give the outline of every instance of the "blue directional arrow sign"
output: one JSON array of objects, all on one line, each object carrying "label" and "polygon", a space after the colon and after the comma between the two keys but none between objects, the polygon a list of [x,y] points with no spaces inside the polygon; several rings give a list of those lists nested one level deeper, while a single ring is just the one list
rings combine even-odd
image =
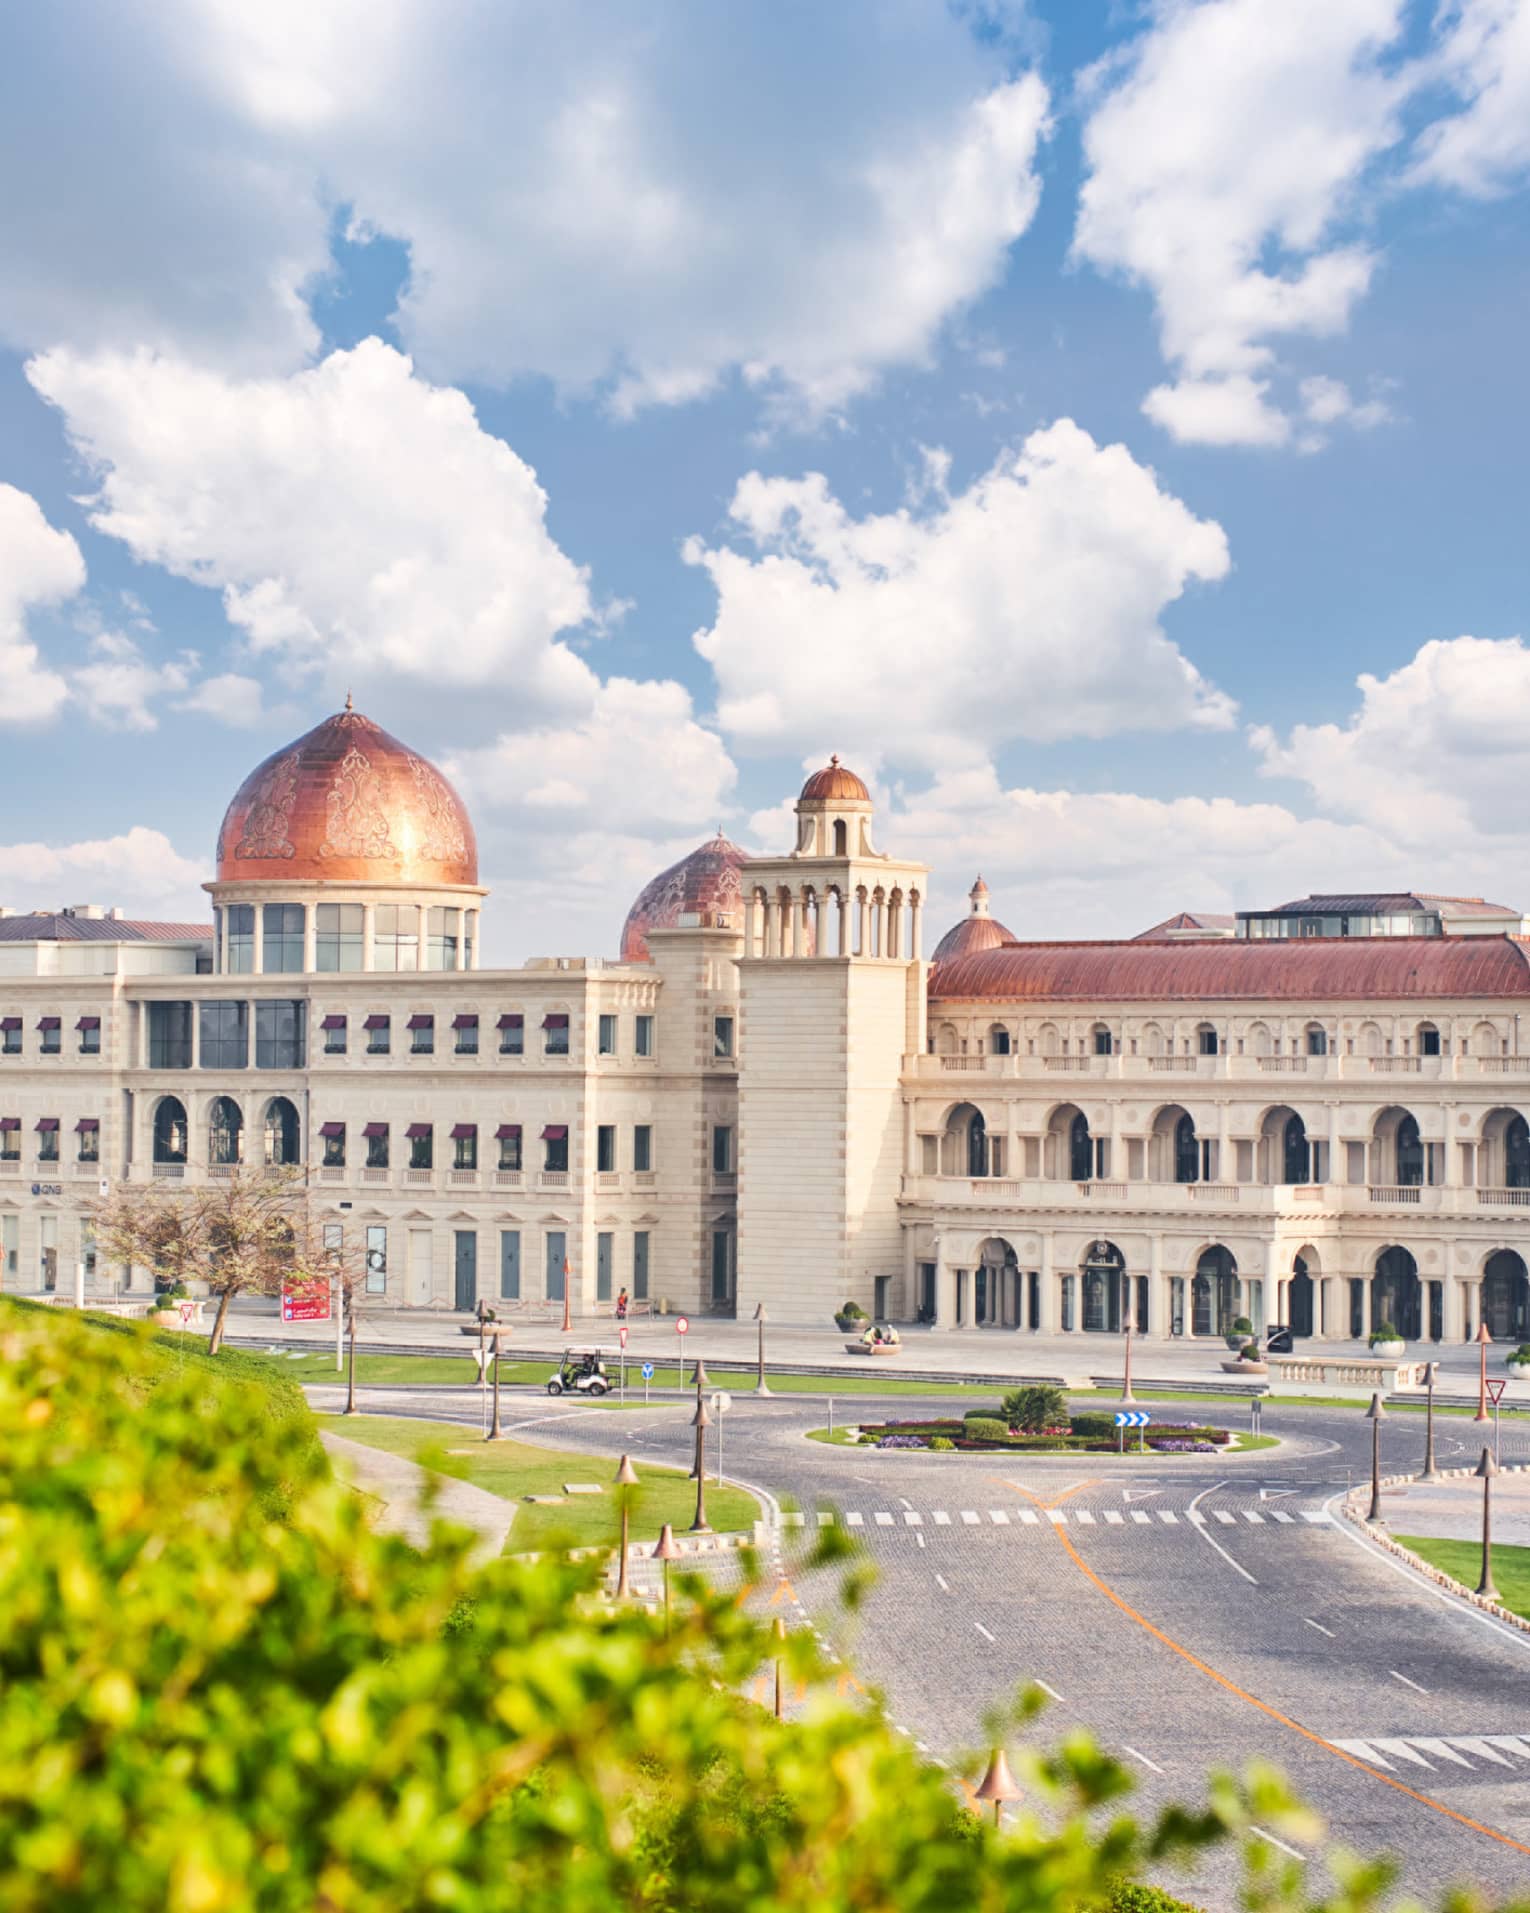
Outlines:
[{"label": "blue directional arrow sign", "polygon": [[1136,1428],[1144,1427],[1150,1424],[1151,1416],[1149,1411],[1118,1411],[1114,1417],[1114,1423],[1119,1428],[1131,1427]]},{"label": "blue directional arrow sign", "polygon": [[645,1382],[651,1381],[655,1372],[655,1365],[651,1362],[645,1362],[641,1368],[641,1374]]}]

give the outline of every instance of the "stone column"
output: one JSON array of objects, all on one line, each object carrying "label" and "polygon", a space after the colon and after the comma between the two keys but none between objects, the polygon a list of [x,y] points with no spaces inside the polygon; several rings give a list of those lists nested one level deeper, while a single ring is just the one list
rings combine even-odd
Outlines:
[{"label": "stone column", "polygon": [[909,917],[910,929],[908,954],[910,959],[918,961],[921,957],[922,917],[922,904],[916,892],[911,897],[909,908]]},{"label": "stone column", "polygon": [[856,899],[857,913],[857,939],[860,955],[864,957],[870,953],[869,926],[869,900],[863,889],[858,891]]},{"label": "stone column", "polygon": [[1229,1136],[1230,1106],[1225,1100],[1218,1105],[1217,1182],[1230,1183],[1235,1180],[1232,1147]]},{"label": "stone column", "polygon": [[1053,1270],[1053,1249],[1052,1238],[1049,1232],[1042,1235],[1039,1280],[1039,1333],[1052,1334],[1057,1332],[1059,1317],[1059,1298]]},{"label": "stone column", "polygon": [[1108,1142],[1109,1160],[1107,1172],[1109,1180],[1125,1182],[1126,1163],[1125,1148],[1120,1129],[1120,1105],[1113,1097],[1109,1107],[1109,1123]]},{"label": "stone column", "polygon": [[935,1317],[931,1327],[937,1331],[950,1331],[955,1325],[955,1271],[947,1261],[943,1245],[937,1243],[936,1250],[935,1306]]},{"label": "stone column", "polygon": [[253,931],[252,946],[252,974],[264,974],[264,910],[261,903],[257,902],[252,906]]},{"label": "stone column", "polygon": [[[1149,1238],[1149,1332],[1164,1340],[1170,1339],[1172,1334],[1172,1316],[1171,1293],[1162,1268],[1162,1238],[1156,1231]],[[1112,1151],[1118,1146],[1113,1126]]]},{"label": "stone column", "polygon": [[1347,1182],[1347,1164],[1345,1158],[1345,1148],[1340,1133],[1340,1120],[1341,1104],[1332,1101],[1329,1105],[1329,1157],[1328,1180],[1333,1183]]},{"label": "stone column", "polygon": [[459,916],[459,927],[456,942],[454,969],[462,972],[466,967],[466,951],[467,911],[462,911]]},{"label": "stone column", "polygon": [[851,946],[851,937],[849,913],[849,900],[842,888],[837,892],[836,901],[838,920],[838,942],[836,954],[842,957],[849,954]]},{"label": "stone column", "polygon": [[1465,1329],[1466,1299],[1463,1291],[1464,1285],[1447,1269],[1444,1279],[1442,1326],[1444,1341],[1448,1343],[1462,1343],[1466,1340]]},{"label": "stone column", "polygon": [[789,926],[790,955],[794,958],[801,958],[803,951],[803,939],[804,901],[800,893],[792,892],[788,894],[787,911]]},{"label": "stone column", "polygon": [[364,902],[363,907],[363,940],[362,963],[364,972],[373,972],[376,966],[374,949],[376,905],[372,902]]}]

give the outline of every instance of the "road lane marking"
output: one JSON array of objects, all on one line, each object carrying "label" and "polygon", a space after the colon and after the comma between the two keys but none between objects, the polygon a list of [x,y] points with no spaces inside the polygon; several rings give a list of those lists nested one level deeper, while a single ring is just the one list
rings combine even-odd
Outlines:
[{"label": "road lane marking", "polygon": [[1264,1516],[1250,1508],[1243,1511],[1245,1521],[1251,1524],[1258,1525],[1264,1525]]},{"label": "road lane marking", "polygon": [[1159,1520],[1167,1525],[1178,1525],[1178,1517],[1175,1512],[1168,1510],[1158,1510]]},{"label": "road lane marking", "polygon": [[1512,1763],[1505,1756],[1492,1747],[1485,1738],[1472,1736],[1449,1736],[1451,1743],[1455,1746],[1464,1748],[1482,1758],[1508,1768]]},{"label": "road lane marking", "polygon": [[1424,1755],[1414,1750],[1406,1738],[1395,1737],[1373,1739],[1370,1745],[1390,1756],[1408,1760],[1433,1772],[1432,1764]]},{"label": "road lane marking", "polygon": [[1313,1628],[1331,1639],[1337,1638],[1333,1632],[1320,1623],[1309,1617],[1304,1617],[1305,1624]]},{"label": "road lane marking", "polygon": [[913,1505],[906,1497],[899,1497],[902,1507],[906,1510],[911,1510]]},{"label": "road lane marking", "polygon": [[855,1527],[860,1527],[864,1525],[864,1517],[862,1513],[858,1512],[849,1512],[846,1517],[846,1522],[848,1526]]},{"label": "road lane marking", "polygon": [[[1238,1573],[1253,1586],[1259,1585],[1254,1576],[1245,1568],[1219,1543],[1213,1538],[1204,1525],[1204,1516],[1199,1514],[1196,1504],[1210,1494],[1225,1486],[1226,1482],[1219,1482],[1203,1490],[1192,1501],[1188,1513],[1202,1539],[1211,1547]],[[1233,1518],[1225,1511],[1217,1510],[1218,1515],[1230,1524]]]},{"label": "road lane marking", "polygon": [[927,1546],[924,1535],[921,1531],[916,1533],[915,1538],[919,1549],[923,1549]]},{"label": "road lane marking", "polygon": [[1161,1775],[1165,1773],[1165,1769],[1136,1749],[1123,1743],[1123,1751],[1135,1758],[1151,1770]]},{"label": "road lane marking", "polygon": [[1035,1526],[1040,1524],[1040,1517],[1034,1509],[1024,1509],[1020,1511],[1020,1520],[1024,1525]]},{"label": "road lane marking", "polygon": [[1124,1525],[1124,1516],[1118,1510],[1104,1510],[1103,1515],[1106,1523],[1112,1525]]},{"label": "road lane marking", "polygon": [[1002,1510],[988,1510],[991,1522],[995,1525],[1009,1525],[1009,1518],[1008,1513]]},{"label": "road lane marking", "polygon": [[1058,1703],[1066,1705],[1065,1698],[1045,1681],[1036,1676],[1033,1684],[1040,1688]]},{"label": "road lane marking", "polygon": [[1449,1760],[1471,1771],[1471,1763],[1462,1755],[1449,1746],[1443,1738],[1431,1736],[1427,1737],[1411,1736],[1413,1743],[1427,1752],[1434,1753],[1436,1757]]},{"label": "road lane marking", "polygon": [[1271,1511],[1273,1519],[1277,1522],[1285,1524],[1294,1524],[1295,1517],[1288,1511],[1276,1509]]},{"label": "road lane marking", "polygon": [[1150,1514],[1140,1510],[1130,1510],[1130,1518],[1133,1523],[1143,1525],[1150,1525]]},{"label": "road lane marking", "polygon": [[1157,1488],[1124,1488],[1122,1492],[1123,1500],[1128,1504],[1140,1499],[1144,1499],[1158,1495],[1162,1491]]},{"label": "road lane marking", "polygon": [[1075,1511],[1074,1518],[1082,1525],[1095,1525],[1094,1515],[1086,1510]]},{"label": "road lane marking", "polygon": [[873,1516],[874,1524],[878,1526],[890,1526],[894,1525],[892,1513],[885,1511],[875,1511]]},{"label": "road lane marking", "polygon": [[1340,1750],[1358,1758],[1362,1761],[1390,1771],[1395,1771],[1392,1763],[1374,1751],[1369,1742],[1361,1740],[1347,1739],[1332,1743]]},{"label": "road lane marking", "polygon": [[1299,1862],[1306,1857],[1297,1850],[1258,1825],[1250,1823],[1249,1831],[1257,1837],[1276,1847]]},{"label": "road lane marking", "polygon": [[1388,1670],[1392,1677],[1422,1695],[1428,1694],[1428,1690],[1396,1670]]},{"label": "road lane marking", "polygon": [[961,1519],[964,1525],[978,1525],[980,1521],[979,1515],[975,1511],[965,1510],[961,1512]]},{"label": "road lane marking", "polygon": [[950,1513],[941,1509],[940,1511],[935,1511],[932,1518],[935,1524],[942,1526],[950,1525]]},{"label": "road lane marking", "polygon": [[937,1572],[934,1578],[943,1591],[949,1593],[950,1589],[949,1585],[941,1574]]},{"label": "road lane marking", "polygon": [[922,1515],[909,1509],[904,1513],[904,1524],[908,1527],[922,1527]]},{"label": "road lane marking", "polygon": [[996,1644],[996,1636],[981,1623],[975,1621],[974,1625],[978,1632],[983,1635],[986,1640],[992,1644]]}]

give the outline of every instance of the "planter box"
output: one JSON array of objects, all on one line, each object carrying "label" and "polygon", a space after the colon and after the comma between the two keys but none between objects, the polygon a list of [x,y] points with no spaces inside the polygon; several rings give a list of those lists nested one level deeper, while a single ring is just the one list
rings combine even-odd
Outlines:
[{"label": "planter box", "polygon": [[858,1355],[871,1355],[878,1356],[895,1355],[901,1353],[901,1344],[868,1344],[858,1340],[846,1341],[844,1345],[847,1353]]},{"label": "planter box", "polygon": [[1220,1365],[1223,1372],[1232,1375],[1243,1375],[1253,1377],[1267,1377],[1269,1365],[1263,1362],[1253,1363],[1235,1359],[1222,1361]]},{"label": "planter box", "polygon": [[1399,1358],[1406,1353],[1406,1345],[1403,1340],[1372,1343],[1369,1349],[1373,1358],[1385,1360]]}]

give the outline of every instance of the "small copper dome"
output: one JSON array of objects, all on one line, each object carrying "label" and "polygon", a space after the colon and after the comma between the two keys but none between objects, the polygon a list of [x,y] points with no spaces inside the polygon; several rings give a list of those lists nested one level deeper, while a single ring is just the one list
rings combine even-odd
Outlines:
[{"label": "small copper dome", "polygon": [[621,936],[620,955],[623,962],[651,962],[647,932],[677,927],[682,915],[697,914],[706,922],[719,913],[731,916],[736,926],[742,926],[740,870],[748,854],[725,838],[720,829],[716,836],[653,878],[644,888],[628,913]]},{"label": "small copper dome", "polygon": [[434,766],[348,705],[256,766],[237,791],[223,819],[216,850],[219,881],[313,881],[406,883],[424,885],[477,885],[476,843],[472,823],[459,796]]},{"label": "small copper dome", "polygon": [[870,792],[861,778],[841,764],[837,755],[832,755],[828,766],[812,774],[802,787],[799,802],[820,801],[850,801],[870,803]]},{"label": "small copper dome", "polygon": [[980,874],[969,893],[971,912],[947,931],[936,946],[931,959],[935,963],[947,962],[1016,941],[1011,932],[989,914],[989,889]]}]

